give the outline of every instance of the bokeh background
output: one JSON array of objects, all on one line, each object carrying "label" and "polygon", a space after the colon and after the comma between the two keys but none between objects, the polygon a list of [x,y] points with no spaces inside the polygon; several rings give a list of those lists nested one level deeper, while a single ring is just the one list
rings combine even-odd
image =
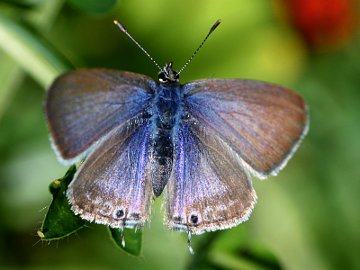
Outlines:
[{"label": "bokeh background", "polygon": [[[266,268],[252,263],[253,250],[265,250],[277,263],[267,265],[268,268],[301,269],[360,269],[360,68],[359,3],[354,0],[275,0],[175,1],[155,0],[151,1],[129,0],[81,1],[71,0],[0,0],[0,269],[256,269]],[[59,165],[50,146],[43,110],[43,103],[47,88],[54,78],[66,70],[81,67],[106,67],[132,71],[157,77],[157,69],[130,40],[112,24],[114,18],[118,18],[161,65],[170,60],[174,61],[175,69],[182,66],[216,20],[221,17],[222,23],[193,61],[182,74],[182,82],[204,78],[240,78],[255,79],[277,83],[294,89],[305,98],[310,109],[310,131],[300,148],[288,165],[280,174],[265,181],[253,180],[259,198],[258,203],[249,221],[232,230],[193,237],[195,256],[189,255],[185,234],[168,231],[162,224],[161,198],[155,201],[152,222],[144,228],[142,256],[135,258],[114,247],[104,226],[92,225],[64,239],[51,242],[40,242],[36,233],[51,201],[48,185],[53,179],[61,177],[68,168]]]}]

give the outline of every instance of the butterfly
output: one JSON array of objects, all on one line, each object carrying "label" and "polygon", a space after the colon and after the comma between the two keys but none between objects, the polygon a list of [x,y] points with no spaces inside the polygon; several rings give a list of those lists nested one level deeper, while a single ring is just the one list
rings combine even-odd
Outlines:
[{"label": "butterfly", "polygon": [[[82,69],[69,72],[56,79],[49,89],[45,106],[46,116],[54,148],[60,161],[66,164],[72,164],[86,157],[68,188],[67,197],[74,213],[89,221],[107,225],[114,228],[141,227],[148,221],[152,201],[162,193],[166,192],[165,223],[169,228],[195,234],[231,228],[248,219],[257,200],[251,177],[255,176],[262,179],[276,174],[282,169],[298,147],[308,128],[308,118],[307,107],[302,97],[287,88],[273,84],[252,80],[228,79],[206,79],[180,84],[179,75],[221,21],[217,21],[199,47],[179,72],[174,71],[171,61],[162,68],[153,60],[160,70],[157,82],[147,76],[130,72],[105,69]],[[152,59],[119,22],[114,23],[126,34]]]}]

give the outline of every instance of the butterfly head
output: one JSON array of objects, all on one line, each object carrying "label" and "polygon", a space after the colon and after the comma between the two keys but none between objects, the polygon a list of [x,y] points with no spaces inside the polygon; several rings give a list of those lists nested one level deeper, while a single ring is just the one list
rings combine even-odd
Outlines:
[{"label": "butterfly head", "polygon": [[158,77],[159,82],[162,84],[169,84],[178,83],[179,81],[179,73],[178,73],[172,69],[172,62],[168,62],[170,63],[167,63],[159,74]]}]

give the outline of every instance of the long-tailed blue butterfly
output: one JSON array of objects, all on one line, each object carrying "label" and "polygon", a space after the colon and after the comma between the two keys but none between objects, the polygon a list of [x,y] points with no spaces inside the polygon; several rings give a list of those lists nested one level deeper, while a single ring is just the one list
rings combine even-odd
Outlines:
[{"label": "long-tailed blue butterfly", "polygon": [[248,219],[256,202],[256,194],[252,186],[251,175],[262,178],[277,174],[285,165],[296,149],[307,131],[308,121],[306,105],[299,95],[281,86],[252,80],[226,79],[208,79],[194,81],[183,85],[179,83],[179,75],[195,55],[220,22],[215,23],[204,40],[179,72],[174,71],[170,62],[161,68],[135,40],[119,22],[115,21],[116,25],[145,52],[160,70],[157,82],[144,75],[129,72],[104,69],[88,69],[72,71],[57,78],[50,88],[46,99],[46,114],[54,148],[63,164],[71,164],[87,156],[86,160],[81,164],[67,192],[67,196],[74,212],[86,220],[108,225],[114,228],[141,227],[149,220],[151,201],[167,189],[165,223],[169,228],[186,231],[189,235],[230,228]]}]

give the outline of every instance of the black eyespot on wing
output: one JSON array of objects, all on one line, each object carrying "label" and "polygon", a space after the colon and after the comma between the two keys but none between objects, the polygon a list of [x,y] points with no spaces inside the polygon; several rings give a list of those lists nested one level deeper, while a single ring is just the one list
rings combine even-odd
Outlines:
[{"label": "black eyespot on wing", "polygon": [[119,209],[121,210],[116,211],[115,216],[116,218],[120,219],[124,217],[125,215],[125,213],[123,209]]},{"label": "black eyespot on wing", "polygon": [[175,142],[173,171],[167,185],[168,197],[168,206],[167,225],[173,229],[181,230],[195,234],[200,234],[209,231],[231,228],[248,219],[256,201],[256,195],[251,183],[249,175],[244,169],[235,152],[230,149],[212,130],[200,125],[195,121],[191,120],[182,122],[179,127],[177,141]]},{"label": "black eyespot on wing", "polygon": [[199,219],[197,215],[194,214],[190,216],[190,221],[195,225],[198,223]]},{"label": "black eyespot on wing", "polygon": [[150,145],[151,126],[148,122],[136,127],[125,125],[117,130],[81,164],[76,176],[68,187],[67,196],[75,214],[79,215],[84,219],[116,228],[129,227],[142,227],[148,219],[149,215],[152,193],[151,176],[147,169],[150,164],[151,159],[150,154]]}]

